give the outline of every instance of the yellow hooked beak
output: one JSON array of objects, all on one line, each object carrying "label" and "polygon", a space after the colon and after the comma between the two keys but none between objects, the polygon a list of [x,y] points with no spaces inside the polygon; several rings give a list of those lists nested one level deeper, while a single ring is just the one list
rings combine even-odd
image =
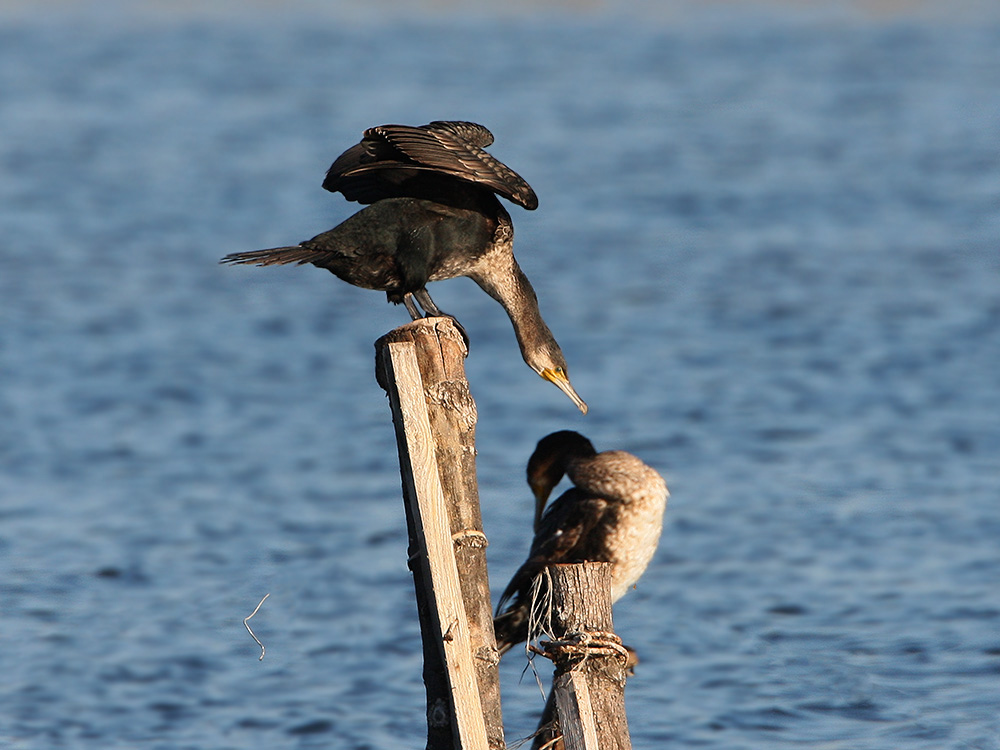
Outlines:
[{"label": "yellow hooked beak", "polygon": [[560,367],[541,370],[539,374],[544,379],[552,383],[567,395],[584,415],[588,413],[588,406],[580,397],[572,386],[564,369]]}]

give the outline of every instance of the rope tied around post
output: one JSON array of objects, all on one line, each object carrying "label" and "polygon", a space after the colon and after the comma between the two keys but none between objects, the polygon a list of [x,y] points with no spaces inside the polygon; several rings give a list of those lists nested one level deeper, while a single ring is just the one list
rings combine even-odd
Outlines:
[{"label": "rope tied around post", "polygon": [[[553,619],[552,573],[550,567],[543,568],[532,582],[529,621],[529,635],[526,646],[527,652],[541,655],[559,665],[567,665],[571,668],[576,668],[591,656],[606,656],[617,657],[623,665],[628,663],[629,653],[618,636],[612,631],[607,630],[578,628],[564,633],[561,637],[556,637]],[[540,636],[547,636],[549,640],[540,640]]]},{"label": "rope tied around post", "polygon": [[628,651],[614,632],[611,609],[611,564],[604,562],[548,565],[535,579],[536,584],[529,623],[529,654],[539,654],[553,661],[555,668],[552,687],[533,745],[536,750],[561,736],[567,750],[631,750],[624,708],[625,669],[628,659]]},{"label": "rope tied around post", "polygon": [[563,638],[550,640],[540,641],[538,647],[530,643],[529,650],[551,660],[556,664],[568,666],[568,671],[579,669],[589,657],[616,657],[624,670],[629,658],[629,652],[622,644],[621,640],[615,633],[608,631],[581,631],[566,634]]}]

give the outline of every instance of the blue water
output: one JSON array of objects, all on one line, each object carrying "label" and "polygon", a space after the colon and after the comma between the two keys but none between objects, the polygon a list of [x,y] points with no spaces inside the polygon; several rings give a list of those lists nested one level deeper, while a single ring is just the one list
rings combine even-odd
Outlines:
[{"label": "blue water", "polygon": [[[616,608],[617,630],[643,659],[626,695],[635,748],[1000,749],[1000,19],[996,13],[917,15],[792,14],[790,7],[672,15],[563,10],[409,14],[378,5],[365,16],[298,9],[282,13],[249,4],[227,14],[24,7],[0,16],[0,740],[2,748],[412,748],[424,745],[423,685],[393,433],[384,396],[373,380],[373,340],[407,319],[404,311],[315,269],[220,268],[220,255],[303,240],[337,223],[357,208],[319,189],[325,167],[370,124],[465,117],[488,125],[498,137],[492,151],[531,181],[542,203],[535,214],[515,208],[516,249],[592,413],[586,417],[522,364],[504,312],[467,279],[436,284],[434,299],[461,319],[473,340],[467,370],[478,405],[479,476],[494,590],[499,591],[526,552],[532,507],[522,468],[537,439],[557,428],[581,429],[601,448],[627,448],[663,471],[673,492],[661,548],[644,579]],[[530,733],[543,702],[518,653],[502,665],[508,741]],[[263,662],[241,621],[270,592],[253,625],[268,649]]]}]

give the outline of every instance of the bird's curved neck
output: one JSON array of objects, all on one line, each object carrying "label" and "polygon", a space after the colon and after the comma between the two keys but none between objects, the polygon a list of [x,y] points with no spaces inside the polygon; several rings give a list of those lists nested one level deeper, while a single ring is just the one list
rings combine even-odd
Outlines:
[{"label": "bird's curved neck", "polygon": [[519,266],[510,249],[510,242],[502,243],[487,255],[480,271],[472,276],[473,280],[488,294],[500,303],[510,318],[523,357],[530,364],[528,353],[540,350],[551,345],[554,339],[540,312],[536,294],[530,282]]}]

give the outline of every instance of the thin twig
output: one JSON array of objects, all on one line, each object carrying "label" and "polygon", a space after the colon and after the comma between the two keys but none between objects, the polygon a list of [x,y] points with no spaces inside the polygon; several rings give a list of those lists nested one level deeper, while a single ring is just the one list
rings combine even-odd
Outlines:
[{"label": "thin twig", "polygon": [[262,661],[265,655],[265,649],[264,645],[253,632],[249,625],[249,621],[258,611],[263,603],[270,595],[269,593],[265,594],[251,614],[244,619],[243,622],[247,630],[256,643],[261,647],[261,654],[258,661]]},{"label": "thin twig", "polygon": [[528,662],[525,671],[530,667],[543,700],[547,699],[540,676],[534,666],[534,654],[538,652],[533,644],[543,635],[553,638],[552,614],[553,598],[552,578],[549,568],[545,567],[533,579],[530,591],[531,603],[529,610],[528,633],[525,645]]}]

